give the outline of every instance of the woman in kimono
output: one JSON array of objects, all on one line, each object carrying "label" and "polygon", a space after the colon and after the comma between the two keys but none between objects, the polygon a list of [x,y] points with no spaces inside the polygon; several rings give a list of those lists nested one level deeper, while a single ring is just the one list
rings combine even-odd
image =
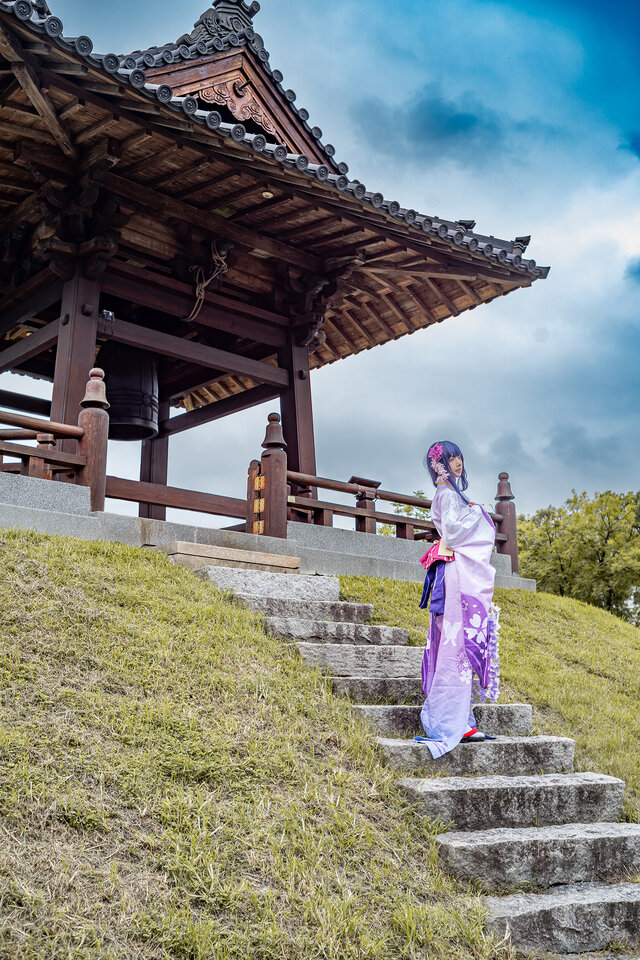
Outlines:
[{"label": "woman in kimono", "polygon": [[422,674],[425,702],[420,714],[426,737],[416,739],[426,743],[434,759],[441,756],[462,742],[486,739],[476,728],[473,707],[474,703],[497,700],[499,676],[498,635],[498,608],[493,605],[495,571],[490,561],[495,539],[495,525],[481,506],[470,501],[465,494],[468,484],[462,453],[457,445],[447,440],[434,444],[428,451],[426,464],[436,489],[431,508],[431,518],[441,538],[421,560],[427,571],[421,607],[426,607],[431,594],[430,625],[423,661]]}]

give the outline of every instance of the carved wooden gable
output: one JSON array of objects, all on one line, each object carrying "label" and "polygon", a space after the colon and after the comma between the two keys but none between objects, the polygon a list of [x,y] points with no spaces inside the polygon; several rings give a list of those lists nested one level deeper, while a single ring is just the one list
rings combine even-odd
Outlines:
[{"label": "carved wooden gable", "polygon": [[[252,29],[252,18],[261,6],[255,1],[249,5],[242,0],[214,0],[214,5],[199,18],[192,32],[181,37],[176,44],[162,49],[164,57],[146,72],[151,83],[167,83],[178,96],[192,95],[198,97],[208,105],[223,107],[239,122],[256,124],[269,140],[285,144],[292,153],[305,153],[312,162],[327,163],[328,153],[318,141],[322,135],[321,130],[307,126],[308,112],[291,107],[296,96],[292,90],[282,90],[280,71],[265,68],[264,63],[268,58],[263,48],[262,40]],[[179,55],[179,51],[187,50],[186,58]]]},{"label": "carved wooden gable", "polygon": [[226,107],[235,120],[244,123],[251,121],[258,125],[270,141],[280,142],[286,145],[292,153],[305,153],[312,162],[327,163],[327,155],[319,146],[313,135],[305,128],[303,120],[292,111],[286,94],[280,93],[277,86],[266,74],[253,52],[245,47],[219,51],[196,59],[163,65],[148,71],[149,80],[154,83],[167,83],[176,95],[183,96],[189,94],[200,98],[210,106],[217,105]]}]

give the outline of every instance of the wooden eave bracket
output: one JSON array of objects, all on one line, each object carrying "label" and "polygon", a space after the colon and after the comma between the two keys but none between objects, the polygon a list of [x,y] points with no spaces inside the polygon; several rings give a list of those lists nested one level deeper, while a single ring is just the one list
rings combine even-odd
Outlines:
[{"label": "wooden eave bracket", "polygon": [[35,69],[31,66],[20,42],[0,24],[0,52],[9,62],[14,75],[46,126],[66,156],[76,158],[76,151],[67,132],[58,117],[52,102],[42,89]]}]

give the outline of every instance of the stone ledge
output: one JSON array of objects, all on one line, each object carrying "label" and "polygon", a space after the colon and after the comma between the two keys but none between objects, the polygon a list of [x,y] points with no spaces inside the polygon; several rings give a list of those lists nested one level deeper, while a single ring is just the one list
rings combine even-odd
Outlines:
[{"label": "stone ledge", "polygon": [[223,546],[181,541],[172,541],[167,543],[158,544],[151,548],[166,553],[173,562],[196,571],[205,567],[214,566],[277,573],[300,573],[300,560],[296,557],[260,552],[252,550],[232,548]]}]

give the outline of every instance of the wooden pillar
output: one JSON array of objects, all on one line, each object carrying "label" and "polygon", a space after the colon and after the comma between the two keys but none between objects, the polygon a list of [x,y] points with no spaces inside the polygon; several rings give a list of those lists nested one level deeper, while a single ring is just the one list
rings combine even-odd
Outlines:
[{"label": "wooden pillar", "polygon": [[[167,485],[168,475],[168,458],[169,436],[142,441],[140,478],[141,481]],[[139,516],[143,518],[162,520],[166,520],[166,506],[140,503],[139,508]],[[159,422],[163,423],[169,419],[170,405],[168,401],[161,401],[159,407]]]},{"label": "wooden pillar", "polygon": [[[98,280],[86,278],[82,272],[81,265],[77,262],[72,278],[64,283],[61,307],[61,324],[57,347],[50,419],[59,423],[77,424],[80,408],[90,370],[94,367],[100,292],[100,284]],[[76,441],[64,441],[64,449],[75,448]]]},{"label": "wooden pillar", "polygon": [[287,345],[279,350],[278,359],[279,366],[287,370],[290,378],[289,386],[282,392],[280,402],[284,437],[287,447],[288,469],[316,476],[316,463],[308,347],[296,345],[293,334],[289,334]]}]

